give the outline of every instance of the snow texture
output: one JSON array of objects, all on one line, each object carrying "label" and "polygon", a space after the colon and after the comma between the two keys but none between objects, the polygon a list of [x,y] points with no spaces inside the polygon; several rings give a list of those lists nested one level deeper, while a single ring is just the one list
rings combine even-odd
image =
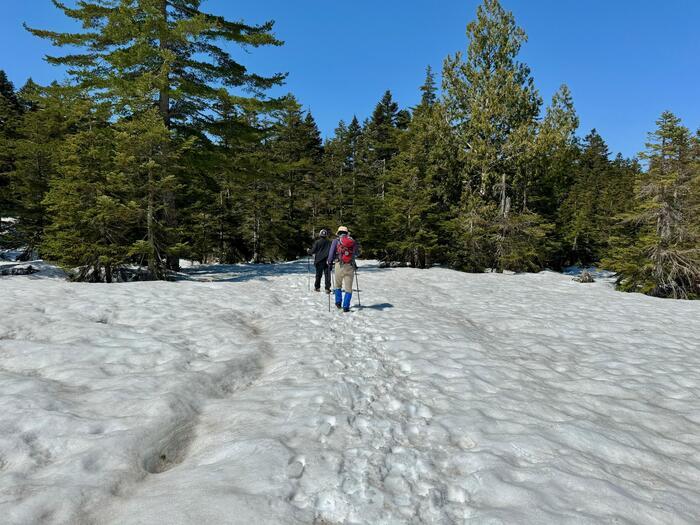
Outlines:
[{"label": "snow texture", "polygon": [[692,524],[700,515],[700,302],[662,300],[615,292],[608,281],[582,285],[559,273],[470,275],[447,270],[384,269],[366,262],[359,271],[362,305],[348,314],[328,310],[327,295],[309,292],[305,261],[290,264],[190,267],[184,281],[88,285],[31,276],[0,279],[0,514],[4,524],[266,524],[295,523],[438,524],[587,523]]}]

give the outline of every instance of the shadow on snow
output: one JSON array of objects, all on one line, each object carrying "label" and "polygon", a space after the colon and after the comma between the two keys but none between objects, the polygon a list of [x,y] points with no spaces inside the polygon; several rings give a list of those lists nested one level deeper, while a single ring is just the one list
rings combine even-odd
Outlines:
[{"label": "shadow on snow", "polygon": [[[306,259],[300,259],[295,261],[272,264],[237,264],[227,265],[221,264],[201,265],[183,269],[180,274],[182,280],[230,282],[244,282],[252,280],[267,280],[268,278],[287,275],[310,275],[312,278],[315,271],[313,264],[308,264]],[[379,267],[377,262],[371,262],[360,265],[358,275],[369,272],[379,272],[388,270]]]},{"label": "shadow on snow", "polygon": [[371,309],[378,310],[382,311],[386,309],[393,308],[394,306],[393,304],[387,303],[379,303],[381,304],[367,305],[361,305],[356,308],[360,310],[365,309]]}]

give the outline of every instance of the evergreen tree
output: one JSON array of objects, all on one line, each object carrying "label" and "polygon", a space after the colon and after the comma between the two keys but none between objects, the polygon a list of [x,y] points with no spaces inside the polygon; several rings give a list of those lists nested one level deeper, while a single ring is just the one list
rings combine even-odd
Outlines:
[{"label": "evergreen tree", "polygon": [[130,254],[138,259],[139,263],[146,262],[151,278],[162,279],[166,277],[166,261],[169,255],[178,257],[183,248],[176,240],[177,233],[168,219],[170,205],[167,196],[174,194],[177,189],[177,171],[182,168],[180,162],[186,151],[187,144],[175,143],[156,108],[138,115],[134,119],[120,121],[115,126],[114,151],[115,149],[114,169],[118,177],[129,185],[132,198],[136,201],[139,213],[136,241],[132,244]]},{"label": "evergreen tree", "polygon": [[273,161],[277,164],[277,171],[280,176],[279,180],[280,198],[286,211],[284,219],[278,224],[276,234],[283,252],[278,255],[283,258],[292,258],[305,252],[304,248],[313,236],[313,232],[321,218],[319,214],[320,202],[315,192],[321,173],[322,143],[319,131],[313,118],[309,112],[305,114],[296,100],[290,96],[287,108],[279,112],[269,145]]},{"label": "evergreen tree", "polygon": [[[542,263],[541,251],[545,249],[544,238],[551,227],[537,214],[529,210],[527,201],[536,130],[536,120],[541,103],[528,67],[516,59],[527,38],[523,30],[517,26],[512,13],[505,11],[497,0],[485,0],[477,10],[477,19],[466,26],[469,43],[466,57],[459,53],[446,59],[443,70],[443,85],[449,121],[453,124],[461,149],[466,152],[465,159],[467,176],[465,189],[468,196],[460,208],[467,216],[457,219],[457,223],[465,223],[473,212],[491,204],[497,205],[499,212],[489,230],[494,241],[495,265],[498,269],[535,269]],[[481,196],[486,202],[480,205],[475,204],[476,195]],[[474,259],[472,254],[463,253],[457,257]],[[453,245],[462,246],[463,242],[457,238]],[[485,246],[490,243],[478,243]]]},{"label": "evergreen tree", "polygon": [[364,252],[367,256],[383,257],[386,237],[383,218],[386,214],[387,174],[393,160],[399,150],[399,137],[408,120],[406,114],[401,112],[390,91],[386,91],[381,100],[377,103],[370,119],[366,122],[358,144],[353,174],[353,208],[355,221],[350,227],[361,238]]},{"label": "evergreen tree", "polygon": [[697,143],[692,140],[688,129],[681,125],[680,119],[671,113],[666,112],[658,119],[656,132],[650,133],[646,151],[640,157],[648,162],[648,170],[638,178],[635,207],[627,214],[619,231],[623,234],[613,239],[613,249],[604,264],[618,273],[618,284],[622,290],[640,292],[656,296],[677,298],[696,297],[700,295],[700,241],[697,228],[698,206],[697,181]]},{"label": "evergreen tree", "polygon": [[700,129],[698,129],[692,141],[690,166],[691,172],[690,179],[687,185],[688,189],[688,197],[687,202],[688,209],[687,213],[688,219],[688,223],[691,236],[700,239]]},{"label": "evergreen tree", "polygon": [[598,258],[605,241],[604,232],[600,228],[599,219],[601,215],[599,208],[600,193],[611,170],[608,146],[595,129],[584,139],[583,148],[574,170],[574,180],[561,210],[560,217],[566,263],[586,265],[595,262]]},{"label": "evergreen tree", "polygon": [[509,186],[515,173],[517,158],[524,150],[530,137],[528,132],[539,112],[541,101],[527,65],[517,61],[517,56],[527,39],[523,30],[517,26],[512,13],[505,11],[497,0],[485,0],[477,10],[477,19],[467,25],[468,48],[466,56],[459,52],[445,60],[443,71],[443,84],[446,106],[463,149],[470,151],[467,159],[471,185],[483,195],[495,195],[501,200],[502,177],[505,173]]},{"label": "evergreen tree", "polygon": [[424,82],[420,89],[422,94],[421,99],[420,106],[429,108],[434,106],[438,99],[437,91],[437,87],[434,74],[431,66],[426,66],[426,77]]},{"label": "evergreen tree", "polygon": [[355,115],[348,126],[341,120],[332,138],[326,141],[324,148],[324,178],[326,185],[325,190],[320,190],[326,195],[325,200],[327,207],[325,215],[330,222],[340,224],[354,224],[358,221],[355,211],[355,190],[357,186],[357,170],[359,150],[362,134],[362,127]]},{"label": "evergreen tree", "polygon": [[[46,57],[50,63],[67,66],[77,82],[94,96],[112,101],[119,111],[129,116],[139,109],[155,105],[158,109],[166,127],[205,128],[211,122],[207,113],[223,103],[258,109],[264,105],[259,98],[262,91],[283,81],[284,75],[265,77],[251,73],[218,44],[224,42],[250,47],[283,44],[271,34],[273,22],[249,26],[239,21],[233,22],[200,10],[201,0],[81,0],[74,9],[54,0],[55,5],[67,16],[81,23],[85,31],[76,33],[64,33],[28,28],[34,35],[51,40],[55,46],[76,46],[85,50],[81,53]],[[258,96],[246,97],[230,92],[242,88],[248,89]]]},{"label": "evergreen tree", "polygon": [[469,185],[466,179],[466,160],[467,152],[461,148],[457,136],[453,130],[446,105],[441,101],[432,106],[431,113],[431,126],[434,134],[433,141],[430,151],[429,178],[433,196],[443,220],[450,221],[454,216],[454,209],[460,205],[463,190],[466,186],[469,191]]},{"label": "evergreen tree", "polygon": [[4,71],[0,71],[0,247],[11,246],[17,241],[4,230],[4,223],[1,219],[7,217],[12,217],[15,211],[10,189],[10,174],[14,169],[15,155],[14,148],[17,137],[17,128],[21,115],[22,109],[13,85],[7,77]]},{"label": "evergreen tree", "polygon": [[562,85],[554,95],[539,128],[535,145],[535,157],[531,169],[534,176],[527,201],[529,207],[551,221],[555,220],[559,209],[567,195],[573,181],[573,172],[579,148],[576,132],[579,126],[579,120],[575,110],[570,90],[566,85]]},{"label": "evergreen tree", "polygon": [[455,218],[445,223],[446,228],[452,235],[451,241],[447,247],[448,261],[451,267],[468,272],[482,272],[487,268],[493,268],[495,264],[495,254],[496,248],[494,234],[494,225],[498,216],[498,210],[494,203],[485,201],[479,194],[474,192],[467,186],[461,197],[459,205],[455,207]]},{"label": "evergreen tree", "polygon": [[138,223],[139,208],[131,198],[135,181],[130,180],[130,173],[115,172],[115,131],[108,121],[109,111],[104,107],[96,106],[86,96],[73,105],[77,129],[62,142],[57,156],[56,169],[50,180],[48,192],[44,201],[50,220],[42,245],[42,252],[44,256],[66,268],[76,280],[98,282],[112,282],[116,271],[130,260],[131,240]]},{"label": "evergreen tree", "polygon": [[40,246],[47,222],[46,208],[43,201],[48,189],[50,178],[56,173],[57,157],[62,141],[72,130],[75,123],[75,114],[76,94],[71,90],[55,84],[47,88],[40,87],[30,79],[19,92],[19,100],[24,112],[16,129],[17,137],[14,143],[14,169],[10,174],[11,189],[18,222],[16,226],[22,244],[26,249],[20,258],[25,260],[31,257],[35,250]]},{"label": "evergreen tree", "polygon": [[256,262],[272,262],[283,259],[289,248],[291,229],[286,221],[289,211],[283,176],[286,165],[277,161],[274,157],[269,142],[271,138],[266,138],[262,143],[250,146],[245,159],[247,176],[243,179],[245,186],[242,192],[244,200],[242,204],[246,238],[251,248],[251,261]]},{"label": "evergreen tree", "polygon": [[326,189],[327,183],[323,169],[323,143],[320,131],[310,111],[305,115],[304,128],[306,132],[305,156],[309,159],[309,166],[305,175],[306,197],[304,206],[308,211],[308,215],[304,230],[310,234],[310,240],[320,230],[322,225],[327,225],[331,217],[328,212],[326,203],[329,197]]},{"label": "evergreen tree", "polygon": [[619,156],[613,162],[609,158],[608,146],[594,129],[584,140],[582,149],[571,167],[572,178],[571,185],[559,211],[558,224],[562,248],[561,260],[563,264],[573,264],[588,265],[599,261],[607,252],[611,230],[617,221],[617,217],[628,210],[634,194],[634,179],[638,169],[636,163],[628,161]]},{"label": "evergreen tree", "polygon": [[388,190],[386,202],[389,256],[394,260],[399,260],[410,263],[414,267],[430,267],[438,240],[436,209],[431,186],[432,162],[431,154],[437,140],[434,121],[437,97],[433,73],[428,67],[425,82],[421,89],[423,95],[420,103],[414,110],[407,132],[400,135],[398,144],[400,152],[395,158],[387,177]]},{"label": "evergreen tree", "polygon": [[[80,22],[85,30],[77,33],[63,33],[29,28],[33,34],[50,40],[57,46],[77,46],[81,52],[47,59],[52,63],[66,66],[80,87],[87,90],[96,99],[111,102],[116,115],[137,119],[150,123],[150,110],[156,107],[168,134],[169,151],[178,150],[179,136],[197,134],[204,140],[216,125],[216,113],[221,107],[234,106],[242,110],[271,109],[276,103],[263,101],[262,91],[283,81],[284,75],[265,77],[250,73],[219,45],[223,42],[252,47],[282,44],[271,34],[272,22],[256,26],[231,21],[200,11],[201,0],[83,0],[72,8],[54,0],[55,5],[69,17]],[[157,185],[164,193],[156,199],[164,202],[157,207],[161,216],[152,218],[171,232],[177,232],[177,210],[188,203],[173,192],[176,187],[184,188],[189,179],[182,170],[180,184]],[[167,267],[177,269],[177,235],[155,236],[149,238],[175,244],[166,250]],[[252,91],[253,96],[247,97],[240,94],[241,90]],[[151,253],[151,263],[159,259]]]},{"label": "evergreen tree", "polygon": [[[214,260],[226,263],[234,263],[243,260],[257,260],[254,254],[253,228],[245,216],[252,211],[247,207],[249,187],[258,176],[261,165],[262,145],[269,138],[269,132],[262,123],[257,113],[226,104],[217,108],[218,119],[210,131],[214,139],[203,143],[205,147],[196,148],[187,160],[190,165],[186,175],[192,180],[184,187],[183,198],[187,204],[182,217],[184,239],[191,248],[190,256],[202,262]],[[266,158],[262,165],[273,165]]]}]

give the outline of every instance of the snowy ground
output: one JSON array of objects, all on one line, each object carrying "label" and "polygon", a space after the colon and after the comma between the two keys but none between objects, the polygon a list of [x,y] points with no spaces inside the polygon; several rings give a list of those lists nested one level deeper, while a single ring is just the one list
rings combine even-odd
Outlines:
[{"label": "snowy ground", "polygon": [[34,276],[0,277],[0,512],[3,523],[119,524],[450,523],[629,523],[662,524],[699,523],[700,496],[700,302],[660,300],[613,291],[608,283],[580,284],[561,274],[471,275],[445,270],[380,269],[367,263],[360,272],[363,307],[348,314],[327,311],[326,295],[307,291],[306,264],[189,268],[190,281],[91,285]]}]

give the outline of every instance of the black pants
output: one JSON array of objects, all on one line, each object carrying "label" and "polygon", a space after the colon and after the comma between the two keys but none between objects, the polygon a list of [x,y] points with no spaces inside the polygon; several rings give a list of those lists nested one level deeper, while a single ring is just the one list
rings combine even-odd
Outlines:
[{"label": "black pants", "polygon": [[327,264],[325,260],[315,263],[316,272],[315,281],[314,285],[315,289],[320,289],[321,276],[325,276],[325,290],[331,290],[331,285],[330,268]]}]

